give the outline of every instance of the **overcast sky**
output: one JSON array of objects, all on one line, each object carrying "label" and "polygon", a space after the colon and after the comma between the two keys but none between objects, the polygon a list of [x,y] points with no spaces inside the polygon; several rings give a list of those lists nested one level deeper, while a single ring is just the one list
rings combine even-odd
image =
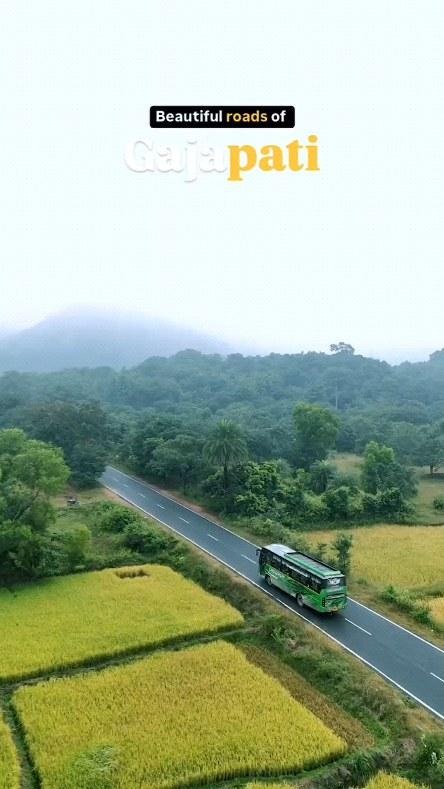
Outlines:
[{"label": "overcast sky", "polygon": [[[443,251],[444,121],[443,98],[444,50],[444,6],[441,0],[314,0],[310,3],[295,0],[217,0],[150,0],[42,0],[38,3],[8,0],[2,4],[0,60],[3,90],[0,138],[3,243],[1,248],[0,325],[25,326],[72,304],[118,305],[176,320],[224,338],[276,351],[323,350],[338,340],[350,341],[362,352],[387,353],[404,348],[409,356],[444,346],[444,272]],[[225,174],[203,174],[193,183],[185,183],[182,173],[132,173],[123,162],[126,145],[136,139],[184,146],[192,136],[211,145],[287,143],[314,133],[320,138],[320,173],[249,173],[242,183],[228,183]],[[158,104],[295,104],[296,130],[210,130],[204,132],[149,130],[148,106]]]}]

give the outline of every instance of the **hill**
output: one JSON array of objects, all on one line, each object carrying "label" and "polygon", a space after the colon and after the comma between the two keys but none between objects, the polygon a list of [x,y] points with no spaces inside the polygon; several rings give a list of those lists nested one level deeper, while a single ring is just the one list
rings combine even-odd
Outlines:
[{"label": "hill", "polygon": [[0,372],[11,370],[22,372],[48,372],[77,367],[111,367],[116,369],[135,365],[152,356],[170,356],[182,350],[190,348],[206,353],[227,353],[231,350],[224,342],[212,337],[173,323],[135,313],[81,308],[69,310],[49,317],[31,327],[6,337],[0,333]]}]

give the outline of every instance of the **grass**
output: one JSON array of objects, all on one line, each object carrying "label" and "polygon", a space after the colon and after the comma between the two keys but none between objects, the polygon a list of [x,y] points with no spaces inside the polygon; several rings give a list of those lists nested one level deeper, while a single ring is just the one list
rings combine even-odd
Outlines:
[{"label": "grass", "polygon": [[150,565],[141,567],[122,568],[49,579],[16,588],[13,592],[0,589],[0,602],[2,637],[2,648],[0,654],[0,680],[11,681],[52,671],[164,643],[176,639],[239,625],[244,621],[242,615],[226,602],[213,596],[165,566]]},{"label": "grass", "polygon": [[365,789],[420,789],[417,784],[413,784],[407,779],[393,775],[388,774],[384,772],[380,772],[366,785]]},{"label": "grass", "polygon": [[290,789],[290,785],[287,783],[273,783],[265,782],[267,783],[259,782],[250,782],[246,785],[245,789]]},{"label": "grass", "polygon": [[115,789],[134,789],[141,786],[169,788],[251,775],[293,773],[328,762],[345,753],[347,744],[298,702],[277,681],[249,662],[243,653],[234,646],[220,640],[204,646],[196,646],[176,652],[161,652],[125,666],[21,688],[14,694],[13,703],[27,734],[28,745],[44,789],[96,789],[111,786]]},{"label": "grass", "polygon": [[17,755],[10,732],[0,713],[0,789],[19,789],[20,783],[20,769]]},{"label": "grass", "polygon": [[428,603],[430,610],[432,619],[440,626],[444,626],[444,597],[436,597],[432,598],[429,598]]},{"label": "grass", "polygon": [[[347,533],[353,534],[352,563],[352,575],[355,579],[362,578],[380,588],[392,585],[406,589],[427,590],[443,582],[444,574],[444,527],[419,527],[381,524],[377,526],[351,529]],[[330,530],[307,533],[306,536],[313,545],[324,543],[330,544],[338,533]]]},{"label": "grass", "polygon": [[415,516],[417,520],[422,523],[437,524],[444,524],[444,512],[437,511],[433,506],[434,499],[440,496],[444,496],[444,474],[437,474],[431,477],[423,468],[418,471],[418,491],[417,496],[414,500],[415,510]]}]

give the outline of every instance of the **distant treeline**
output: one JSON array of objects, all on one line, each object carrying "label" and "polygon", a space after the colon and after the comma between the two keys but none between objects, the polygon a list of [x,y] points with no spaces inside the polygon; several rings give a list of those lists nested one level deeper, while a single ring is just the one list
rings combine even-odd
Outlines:
[{"label": "distant treeline", "polygon": [[328,407],[340,417],[340,428],[336,444],[337,450],[362,453],[369,441],[377,441],[393,447],[399,460],[411,464],[429,466],[432,471],[444,462],[444,451],[441,446],[441,423],[444,418],[444,350],[435,352],[425,363],[404,363],[398,366],[357,355],[347,350],[329,355],[313,352],[290,355],[273,354],[263,357],[205,355],[194,351],[181,352],[170,358],[153,357],[136,367],[118,372],[110,368],[74,369],[49,374],[5,373],[0,378],[0,427],[25,425],[28,407],[40,403],[66,402],[71,403],[100,402],[110,416],[114,431],[123,432],[140,416],[166,414],[177,417],[191,427],[209,430],[221,417],[233,420],[245,430],[250,456],[257,461],[282,458],[292,462],[294,458],[293,409],[297,402],[317,403]]}]

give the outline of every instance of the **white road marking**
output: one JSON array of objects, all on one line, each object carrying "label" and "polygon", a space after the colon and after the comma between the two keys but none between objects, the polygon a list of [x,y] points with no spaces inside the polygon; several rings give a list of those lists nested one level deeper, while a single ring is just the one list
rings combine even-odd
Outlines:
[{"label": "white road marking", "polygon": [[163,505],[155,503],[157,504],[155,506],[159,507],[157,508],[165,509],[165,507]]},{"label": "white road marking", "polygon": [[241,557],[247,560],[253,564],[256,565],[256,561],[253,560],[249,557],[243,554],[242,553]]},{"label": "white road marking", "polygon": [[219,541],[218,538],[209,533],[207,533],[207,536],[216,541]]},{"label": "white road marking", "polygon": [[372,633],[371,633],[367,630],[361,626],[351,620],[346,617],[344,617],[345,620],[368,635],[372,637]]},{"label": "white road marking", "polygon": [[146,499],[146,496],[143,494],[139,493],[139,496],[144,499]]},{"label": "white road marking", "polygon": [[411,636],[421,641],[427,645],[444,654],[444,650],[432,642],[420,636],[416,633],[407,629],[395,621],[390,619],[379,612],[375,610],[370,608],[352,597],[348,597],[349,600],[373,614],[383,619],[392,625],[402,630]]},{"label": "white road marking", "polygon": [[185,524],[189,525],[190,522],[184,518],[180,516],[178,516],[180,520],[184,522]]},{"label": "white road marking", "polygon": [[125,483],[122,483],[122,484],[125,488],[129,488],[129,485]]},{"label": "white road marking", "polygon": [[[175,504],[188,511],[211,524],[229,533],[238,538],[238,539],[247,543],[255,548],[260,547],[244,537],[233,531],[226,526],[219,523],[200,513],[188,506],[162,491],[163,498],[170,500]],[[140,485],[154,492],[158,493],[158,490],[147,483],[130,474],[118,472],[121,476],[125,476]]]},{"label": "white road marking", "polygon": [[[411,698],[434,714],[442,720],[444,720],[444,714],[439,712],[408,690],[370,662],[332,635],[297,610],[281,600],[272,593],[259,584],[249,578],[243,573],[189,537],[184,535],[172,526],[163,521],[155,516],[152,516],[166,527],[172,530],[181,537],[194,545],[250,583],[273,600],[304,620],[310,625],[322,633],[335,643],[341,646],[348,652],[363,663],[375,671],[381,676],[390,682]],[[126,502],[139,509],[146,515],[143,509],[118,491],[108,488]]]},{"label": "white road marking", "polygon": [[444,679],[440,677],[433,672],[430,672],[433,677],[440,681],[444,683]]}]

